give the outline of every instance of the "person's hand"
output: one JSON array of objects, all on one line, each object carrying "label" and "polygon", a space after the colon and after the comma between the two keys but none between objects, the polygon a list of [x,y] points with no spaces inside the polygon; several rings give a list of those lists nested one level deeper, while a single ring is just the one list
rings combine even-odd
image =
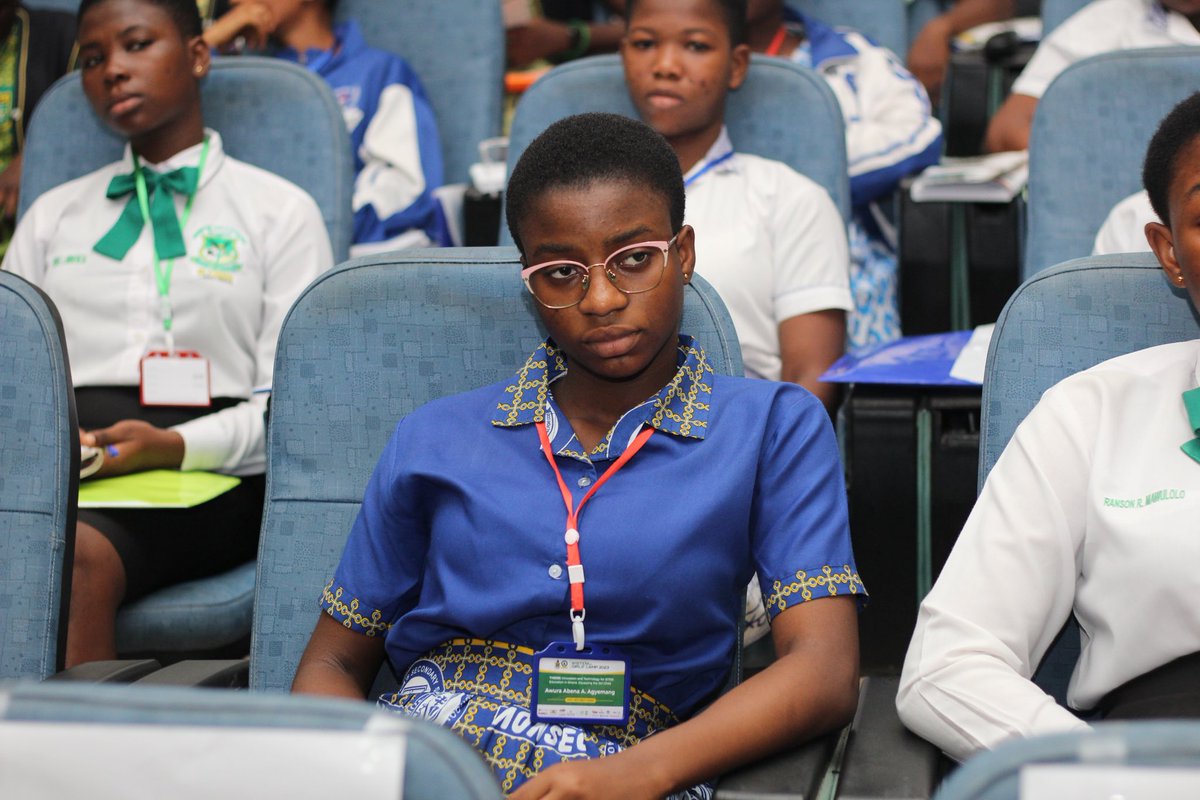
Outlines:
[{"label": "person's hand", "polygon": [[908,54],[908,69],[925,87],[932,103],[937,104],[951,54],[951,42],[953,38],[953,32],[945,17],[936,17],[924,26],[913,41]]},{"label": "person's hand", "polygon": [[257,0],[246,0],[236,3],[229,11],[214,21],[203,34],[203,39],[208,46],[220,50],[228,50],[238,39],[242,39],[248,49],[257,50],[264,48],[277,23],[269,6]]},{"label": "person's hand", "polygon": [[107,428],[90,431],[81,431],[80,438],[82,444],[99,448],[104,451],[104,463],[94,477],[107,477],[154,469],[178,469],[182,462],[184,451],[183,436],[174,430],[159,428],[141,420],[123,420]]},{"label": "person's hand", "polygon": [[15,219],[17,211],[22,164],[22,155],[17,153],[0,173],[0,210],[3,214],[4,219]]},{"label": "person's hand", "polygon": [[635,769],[624,757],[632,754],[629,750],[618,755],[604,758],[567,761],[553,766],[528,781],[508,797],[512,800],[601,800],[609,798],[613,800],[657,800],[667,793],[651,788],[647,770]]},{"label": "person's hand", "polygon": [[570,27],[563,23],[536,18],[525,24],[506,30],[507,59],[510,67],[523,67],[537,60],[564,52],[570,48],[571,40]]}]

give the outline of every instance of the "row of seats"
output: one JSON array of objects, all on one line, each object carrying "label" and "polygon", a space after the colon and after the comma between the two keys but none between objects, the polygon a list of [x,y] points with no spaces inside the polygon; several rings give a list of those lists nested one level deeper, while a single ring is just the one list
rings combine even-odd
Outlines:
[{"label": "row of seats", "polygon": [[[286,691],[316,615],[315,596],[336,563],[369,474],[394,420],[429,399],[496,379],[543,335],[526,295],[512,278],[519,266],[512,249],[461,249],[412,251],[348,262],[319,278],[296,302],[281,332],[268,455],[270,481],[258,570],[249,684],[256,691]],[[5,347],[0,400],[5,476],[0,504],[0,562],[4,570],[0,677],[44,678],[57,670],[61,645],[62,576],[69,557],[77,468],[71,397],[56,313],[38,290],[15,276],[0,272],[0,319],[18,347]],[[985,476],[1017,424],[1045,388],[1069,374],[1124,352],[1197,337],[1198,324],[1185,296],[1166,285],[1151,255],[1093,257],[1060,265],[1029,280],[1013,296],[997,324],[985,386],[980,477]],[[735,374],[741,369],[737,342],[720,298],[700,279],[687,290],[684,326],[704,342],[718,371]],[[854,787],[855,765],[867,760],[871,735],[852,737],[842,779],[847,792]],[[1062,697],[1061,666],[1038,674],[1044,688]],[[1045,661],[1073,657],[1057,646]],[[395,680],[384,668],[377,689]],[[390,356],[399,349],[409,355],[398,363]],[[889,775],[899,773],[899,764],[887,762]],[[751,783],[762,775],[735,776]]]},{"label": "row of seats", "polygon": [[[369,45],[403,55],[420,75],[439,121],[446,181],[453,183],[467,182],[469,166],[477,160],[477,143],[501,133],[504,56],[504,35],[499,0],[441,0],[435,4],[416,0],[389,0],[386,4],[369,0],[340,0],[337,9],[338,19],[370,20],[362,29]],[[804,12],[829,23],[859,29],[903,58],[911,39],[932,16],[941,12],[947,4],[944,0],[792,0]],[[1043,7],[1044,27],[1048,31],[1084,4],[1088,0],[1045,0]],[[79,0],[30,0],[29,6],[75,12]]]},{"label": "row of seats", "polygon": [[[1136,188],[1137,164],[1155,122],[1196,80],[1200,64],[1187,49],[1113,53],[1074,65],[1052,86],[1039,111],[1034,138],[1028,267],[1031,271],[1088,252],[1095,231],[1110,205]],[[307,189],[319,201],[339,260],[344,259],[349,245],[351,176],[345,130],[333,98],[318,77],[282,61],[245,58],[217,60],[203,91],[207,112],[234,155],[281,174]],[[778,60],[756,57],[748,84],[730,97],[730,125],[746,151],[783,161],[817,179],[847,214],[848,196],[841,117],[829,88],[814,73]],[[248,631],[254,567],[252,563],[224,576],[167,590],[124,610],[120,630],[121,652],[188,652],[233,644]],[[78,77],[72,75],[48,92],[32,122],[21,201],[26,206],[44,190],[117,159],[122,144],[99,124],[84,103]],[[611,56],[583,60],[557,70],[530,90],[514,123],[511,159],[550,122],[572,112],[601,108],[632,114],[617,59]],[[752,115],[746,110],[781,96],[796,98],[770,115]],[[269,115],[251,114],[269,100],[276,111]],[[221,608],[219,613],[197,615],[196,608]],[[1079,177],[1096,176],[1093,186]]]}]

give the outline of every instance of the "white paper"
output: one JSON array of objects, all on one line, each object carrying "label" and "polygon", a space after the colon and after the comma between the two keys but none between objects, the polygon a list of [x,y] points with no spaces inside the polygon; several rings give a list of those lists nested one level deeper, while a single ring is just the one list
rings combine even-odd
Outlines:
[{"label": "white paper", "polygon": [[984,379],[986,362],[989,346],[995,327],[994,323],[979,326],[974,329],[970,338],[956,359],[950,371],[950,376],[957,379],[983,385]]},{"label": "white paper", "polygon": [[258,800],[282,796],[294,800],[327,800],[338,796],[358,800],[395,800],[402,797],[405,745],[403,733],[145,725],[92,725],[71,723],[6,722],[0,724],[0,797],[39,800],[84,797],[94,800],[192,800]]},{"label": "white paper", "polygon": [[1025,186],[1028,179],[1028,151],[1007,151],[981,156],[944,158],[940,163],[926,168],[912,183],[910,192],[913,202],[1010,202]]},{"label": "white paper", "polygon": [[1163,800],[1200,798],[1200,769],[1079,764],[1032,765],[1021,769],[1019,800]]},{"label": "white paper", "polygon": [[197,357],[147,357],[141,360],[141,400],[144,405],[205,406],[210,405],[209,382],[209,364],[207,358]]}]

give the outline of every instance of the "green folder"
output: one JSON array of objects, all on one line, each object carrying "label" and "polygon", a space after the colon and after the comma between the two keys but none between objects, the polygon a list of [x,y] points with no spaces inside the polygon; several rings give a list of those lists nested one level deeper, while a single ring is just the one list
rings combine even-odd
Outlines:
[{"label": "green folder", "polygon": [[237,477],[202,471],[153,470],[121,476],[82,481],[80,485],[78,508],[190,508],[208,501],[232,489],[242,481]]}]

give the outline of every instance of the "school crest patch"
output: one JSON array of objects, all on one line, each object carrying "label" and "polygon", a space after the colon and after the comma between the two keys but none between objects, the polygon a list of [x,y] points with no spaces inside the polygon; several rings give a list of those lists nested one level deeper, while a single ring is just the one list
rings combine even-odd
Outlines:
[{"label": "school crest patch", "polygon": [[198,267],[197,271],[200,277],[213,278],[230,283],[243,267],[241,248],[246,242],[245,237],[235,229],[219,226],[204,226],[193,235],[192,260]]}]

